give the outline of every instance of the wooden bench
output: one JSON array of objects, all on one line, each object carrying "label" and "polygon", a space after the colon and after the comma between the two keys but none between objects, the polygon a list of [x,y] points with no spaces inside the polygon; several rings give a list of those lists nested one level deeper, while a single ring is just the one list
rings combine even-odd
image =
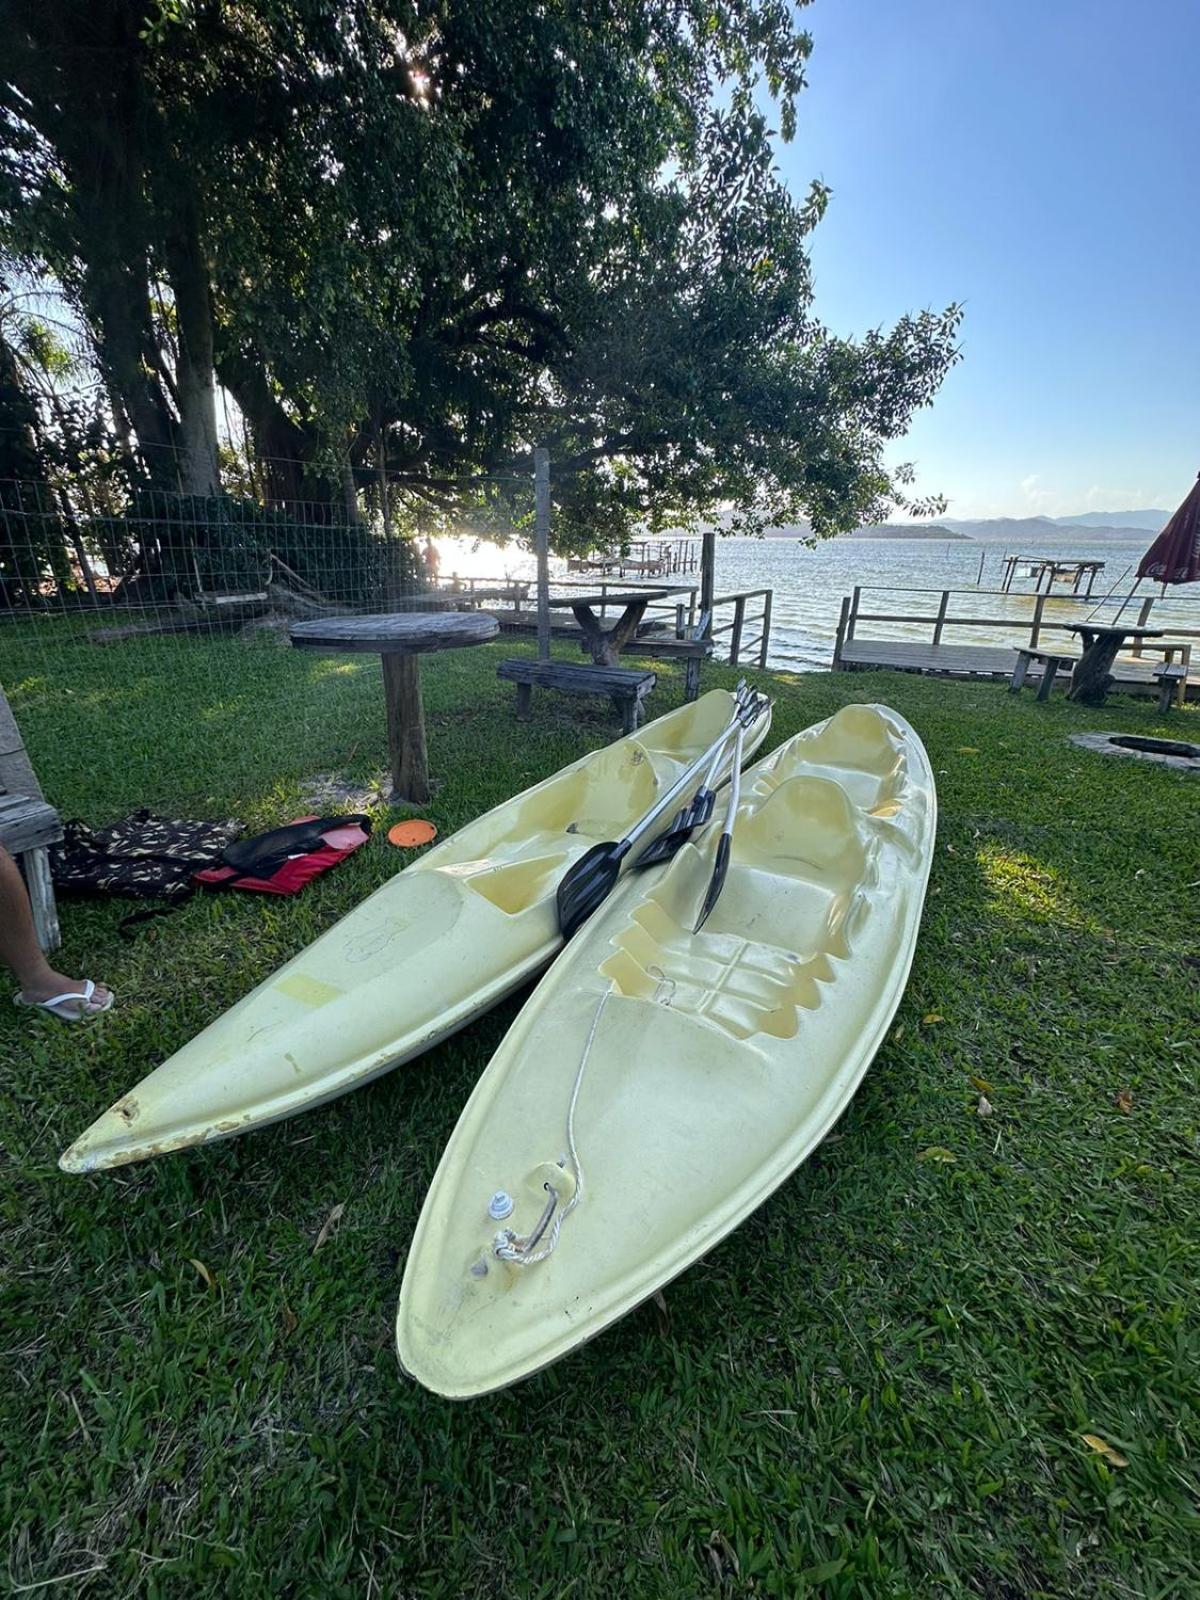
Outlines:
[{"label": "wooden bench", "polygon": [[1022,688],[1030,665],[1035,661],[1042,664],[1043,672],[1036,699],[1041,702],[1049,698],[1058,670],[1070,670],[1074,664],[1074,658],[1069,655],[1028,647],[1017,647],[1016,652],[1017,658],[1009,688],[1009,693],[1017,693]]},{"label": "wooden bench", "polygon": [[571,694],[604,695],[610,698],[622,717],[623,730],[626,734],[634,732],[644,712],[643,702],[657,682],[655,672],[635,669],[579,665],[557,660],[542,661],[521,658],[505,660],[497,668],[497,678],[517,684],[517,720],[529,720],[533,687],[548,688]]},{"label": "wooden bench", "polygon": [[45,952],[57,948],[61,941],[47,847],[62,840],[63,832],[58,813],[46,801],[26,796],[0,793],[0,842],[16,860],[25,880],[38,941]]},{"label": "wooden bench", "polygon": [[47,847],[64,837],[58,813],[46,802],[5,695],[0,688],[0,842],[16,860],[25,878],[38,940],[45,952],[57,948],[61,942]]},{"label": "wooden bench", "polygon": [[694,701],[699,695],[701,662],[711,657],[713,653],[713,639],[708,638],[663,639],[638,638],[625,647],[624,653],[669,660],[682,660],[685,664],[685,701]]},{"label": "wooden bench", "polygon": [[1181,704],[1187,687],[1188,663],[1187,659],[1177,662],[1169,658],[1153,670],[1153,677],[1159,686],[1158,709],[1164,716],[1168,713],[1173,702],[1178,699]]}]

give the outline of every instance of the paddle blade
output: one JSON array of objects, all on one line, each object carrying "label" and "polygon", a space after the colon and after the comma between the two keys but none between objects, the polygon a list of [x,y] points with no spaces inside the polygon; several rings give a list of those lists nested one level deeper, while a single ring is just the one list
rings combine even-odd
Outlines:
[{"label": "paddle blade", "polygon": [[715,792],[702,787],[698,792],[691,806],[683,808],[669,829],[652,841],[633,863],[633,870],[640,870],[672,859],[698,828],[706,824],[711,817],[715,804]]},{"label": "paddle blade", "polygon": [[593,913],[613,889],[619,876],[621,864],[630,847],[626,842],[601,842],[593,846],[572,866],[559,883],[556,899],[559,926],[564,938],[569,940],[577,930]]},{"label": "paddle blade", "polygon": [[723,833],[718,843],[713,873],[693,932],[698,934],[718,900],[722,890],[728,870],[732,842],[730,833]]}]

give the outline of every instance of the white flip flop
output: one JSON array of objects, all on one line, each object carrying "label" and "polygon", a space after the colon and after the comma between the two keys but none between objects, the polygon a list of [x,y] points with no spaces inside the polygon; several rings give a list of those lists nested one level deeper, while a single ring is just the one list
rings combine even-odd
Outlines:
[{"label": "white flip flop", "polygon": [[[32,1009],[42,1009],[59,1020],[70,1023],[77,1023],[89,1020],[110,1010],[116,997],[110,989],[103,1003],[91,1004],[97,985],[89,979],[84,981],[84,988],[80,991],[65,992],[43,1001],[30,1001],[19,993],[13,997],[15,1005]],[[83,1002],[81,1008],[73,1012],[59,1008],[74,1002]]]}]

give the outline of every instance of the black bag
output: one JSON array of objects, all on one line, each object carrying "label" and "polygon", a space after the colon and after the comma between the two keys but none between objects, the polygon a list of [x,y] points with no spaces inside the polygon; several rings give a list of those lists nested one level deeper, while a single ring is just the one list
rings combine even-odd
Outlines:
[{"label": "black bag", "polygon": [[244,878],[269,879],[294,857],[307,854],[323,845],[325,833],[338,828],[356,825],[369,835],[372,828],[372,819],[362,813],[342,816],[316,818],[294,823],[227,845],[221,853],[221,862]]},{"label": "black bag", "polygon": [[223,852],[243,830],[243,823],[232,819],[210,822],[163,818],[143,809],[107,827],[93,829],[77,819],[65,822],[63,843],[51,847],[51,872],[56,889],[69,893],[98,894],[180,901],[193,892],[192,874],[221,862]]}]

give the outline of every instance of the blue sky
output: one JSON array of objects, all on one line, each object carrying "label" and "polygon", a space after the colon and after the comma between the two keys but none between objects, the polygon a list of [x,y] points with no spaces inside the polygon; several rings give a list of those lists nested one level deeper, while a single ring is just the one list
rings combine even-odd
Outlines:
[{"label": "blue sky", "polygon": [[895,456],[918,462],[920,489],[946,493],[951,516],[1048,515],[1178,504],[1200,469],[1200,8],[1196,0],[1005,0],[817,0],[801,14],[815,41],[795,142],[781,148],[780,165],[797,195],[817,176],[833,187],[832,206],[812,239],[818,313],[837,332],[861,332],[909,310],[964,301],[963,359]]}]

